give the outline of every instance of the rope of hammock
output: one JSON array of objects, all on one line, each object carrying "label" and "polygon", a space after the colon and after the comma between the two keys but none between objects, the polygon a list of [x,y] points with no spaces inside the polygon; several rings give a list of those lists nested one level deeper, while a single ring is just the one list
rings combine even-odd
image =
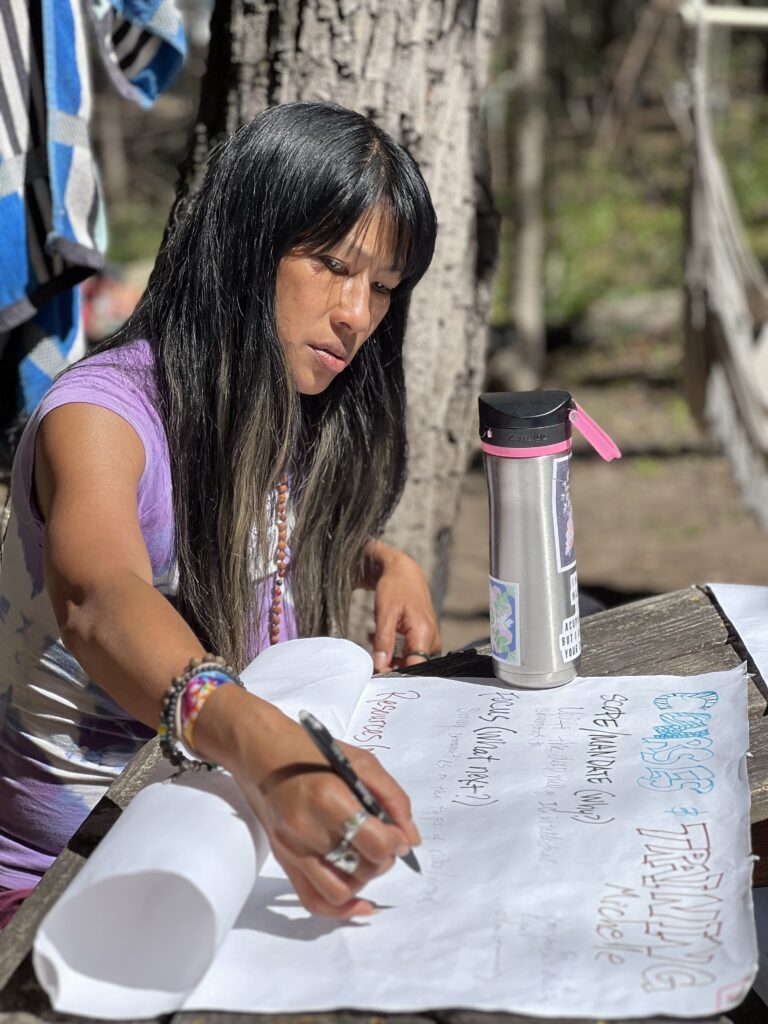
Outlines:
[{"label": "rope of hammock", "polygon": [[743,223],[714,136],[708,89],[708,56],[709,22],[706,5],[699,0],[689,6],[698,9],[691,75],[694,132],[694,146],[686,261],[687,321],[686,326],[686,383],[693,410],[709,427],[729,459],[744,500],[764,527],[768,528],[768,279],[747,243]]}]

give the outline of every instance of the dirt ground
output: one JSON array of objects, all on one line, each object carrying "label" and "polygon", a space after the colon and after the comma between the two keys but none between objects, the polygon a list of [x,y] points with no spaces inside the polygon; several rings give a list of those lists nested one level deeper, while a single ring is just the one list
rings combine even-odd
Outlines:
[{"label": "dirt ground", "polygon": [[[565,387],[614,438],[623,452],[623,459],[607,464],[577,442],[571,470],[579,583],[612,604],[653,593],[661,593],[708,581],[768,584],[768,536],[741,504],[728,462],[694,423],[681,396],[679,342],[631,338],[609,349],[600,345],[554,353],[548,372],[547,385]],[[444,650],[452,650],[487,634],[488,513],[484,472],[478,467],[468,473],[462,492],[459,520],[456,526],[449,587],[442,622]]]}]

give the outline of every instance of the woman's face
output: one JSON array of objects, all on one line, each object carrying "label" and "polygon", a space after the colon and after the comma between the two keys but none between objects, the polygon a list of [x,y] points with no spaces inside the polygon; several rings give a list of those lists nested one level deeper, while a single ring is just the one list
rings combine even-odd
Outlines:
[{"label": "woman's face", "polygon": [[276,294],[278,335],[299,394],[319,395],[351,361],[382,320],[389,308],[391,293],[401,280],[401,271],[394,265],[390,225],[386,216],[375,210],[354,228],[346,238],[326,252],[310,255],[295,252],[283,257],[278,268]]}]

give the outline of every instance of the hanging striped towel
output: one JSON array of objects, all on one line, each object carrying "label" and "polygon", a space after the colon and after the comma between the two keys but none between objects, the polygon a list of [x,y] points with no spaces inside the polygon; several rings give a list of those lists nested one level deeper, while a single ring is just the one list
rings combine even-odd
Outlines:
[{"label": "hanging striped towel", "polygon": [[[23,346],[26,351],[20,369],[23,403],[28,413],[56,374],[82,353],[82,331],[77,328],[75,285],[104,265],[106,235],[103,206],[88,130],[92,101],[87,42],[87,18],[95,31],[98,51],[113,84],[124,97],[146,107],[172,82],[185,57],[185,37],[173,0],[78,0],[3,0],[0,11],[0,350],[12,330],[28,324]],[[55,299],[57,314],[53,318],[49,310],[44,325],[31,323]],[[62,317],[68,328],[61,333],[50,325]]]}]

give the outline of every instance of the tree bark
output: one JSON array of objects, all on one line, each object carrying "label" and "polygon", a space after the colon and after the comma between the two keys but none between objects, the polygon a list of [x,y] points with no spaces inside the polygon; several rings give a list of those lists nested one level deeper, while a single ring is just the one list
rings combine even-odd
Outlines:
[{"label": "tree bark", "polygon": [[387,532],[387,539],[411,553],[426,571],[438,608],[446,591],[451,532],[472,441],[476,395],[482,386],[490,276],[495,250],[495,219],[490,205],[481,104],[498,0],[218,0],[213,13],[208,64],[202,87],[200,111],[182,173],[176,212],[198,185],[210,147],[270,105],[296,100],[331,100],[370,115],[411,152],[420,165],[431,192],[441,228],[433,266],[413,296],[406,345],[406,375],[408,390],[409,478],[404,496]]},{"label": "tree bark", "polygon": [[541,0],[519,0],[519,44],[516,82],[520,112],[517,140],[517,156],[515,182],[516,212],[515,235],[515,262],[512,313],[525,362],[538,380],[543,372],[545,359],[544,275],[545,234],[543,200],[544,178],[544,147],[546,126],[544,49],[545,45],[545,8]]}]

